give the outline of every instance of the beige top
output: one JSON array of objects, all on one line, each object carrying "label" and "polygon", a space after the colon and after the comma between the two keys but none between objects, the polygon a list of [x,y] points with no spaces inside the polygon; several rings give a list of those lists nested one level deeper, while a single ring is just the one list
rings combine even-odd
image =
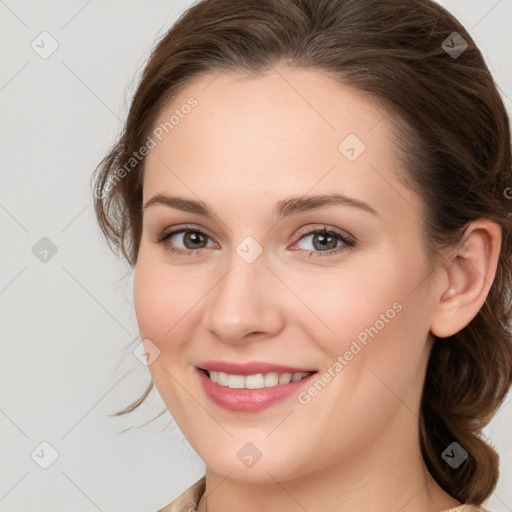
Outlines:
[{"label": "beige top", "polygon": [[[205,490],[206,484],[206,476],[203,476],[183,492],[182,494],[169,504],[158,510],[158,512],[196,512],[196,508]],[[455,508],[443,512],[489,512],[479,506],[463,504]]]}]

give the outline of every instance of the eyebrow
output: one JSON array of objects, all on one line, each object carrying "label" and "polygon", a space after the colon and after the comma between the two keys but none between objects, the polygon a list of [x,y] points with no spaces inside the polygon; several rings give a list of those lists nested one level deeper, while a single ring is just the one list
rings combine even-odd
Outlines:
[{"label": "eyebrow", "polygon": [[[300,213],[319,209],[335,205],[348,206],[360,209],[376,216],[379,216],[376,210],[366,203],[362,201],[339,194],[325,194],[321,195],[294,196],[278,201],[273,211],[273,217],[280,219],[287,216]],[[151,206],[158,204],[207,217],[214,217],[216,216],[211,208],[203,202],[189,199],[161,194],[157,194],[146,202],[143,208],[145,209]]]}]

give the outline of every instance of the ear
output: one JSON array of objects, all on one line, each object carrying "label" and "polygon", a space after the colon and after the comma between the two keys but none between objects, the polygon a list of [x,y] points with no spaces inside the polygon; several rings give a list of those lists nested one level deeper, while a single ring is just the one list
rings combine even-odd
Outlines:
[{"label": "ear", "polygon": [[479,219],[469,224],[461,241],[456,248],[450,252],[443,269],[439,269],[439,274],[443,273],[443,278],[439,280],[435,292],[430,329],[435,336],[442,338],[450,336],[458,332],[468,325],[482,307],[488,294],[495,276],[501,245],[502,236],[501,227],[490,219]]}]

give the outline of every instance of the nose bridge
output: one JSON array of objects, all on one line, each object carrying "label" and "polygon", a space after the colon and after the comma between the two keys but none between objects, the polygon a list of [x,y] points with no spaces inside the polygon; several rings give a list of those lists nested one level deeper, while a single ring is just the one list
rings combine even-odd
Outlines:
[{"label": "nose bridge", "polygon": [[275,295],[275,284],[269,281],[274,277],[272,273],[267,267],[267,261],[262,251],[258,251],[253,241],[247,240],[234,249],[229,261],[229,268],[220,278],[212,290],[202,322],[204,327],[225,341],[236,342],[248,334],[256,332],[274,335],[282,327],[282,313]]}]

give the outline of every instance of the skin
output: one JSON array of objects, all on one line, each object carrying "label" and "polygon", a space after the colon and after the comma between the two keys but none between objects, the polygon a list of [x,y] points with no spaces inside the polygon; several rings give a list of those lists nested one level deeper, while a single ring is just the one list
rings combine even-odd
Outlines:
[{"label": "skin", "polygon": [[[142,236],[133,286],[139,333],[161,352],[149,367],[156,387],[180,429],[206,465],[206,491],[198,507],[199,512],[231,510],[258,511],[366,511],[437,512],[457,506],[459,502],[443,491],[426,471],[420,453],[418,422],[421,392],[433,336],[448,337],[466,326],[482,307],[494,277],[501,240],[500,227],[484,218],[471,224],[459,246],[448,251],[435,273],[431,273],[421,235],[420,198],[399,181],[397,152],[391,141],[391,124],[382,107],[359,92],[339,84],[320,72],[281,65],[259,77],[233,72],[203,76],[183,89],[162,112],[158,122],[166,120],[192,96],[199,104],[152,149],[146,160],[143,204],[158,193],[204,201],[217,215],[211,218],[157,204],[144,208]],[[402,308],[308,404],[301,404],[295,395],[258,413],[231,412],[219,407],[206,396],[193,367],[211,359],[239,362],[264,361],[326,371],[366,327],[372,326],[396,302]],[[350,206],[333,205],[292,215],[277,222],[271,212],[278,201],[288,197],[337,192],[365,202],[377,211],[378,216]],[[159,233],[181,228],[185,222],[208,234],[198,255],[173,254],[154,240]],[[324,250],[313,235],[300,237],[325,225],[357,239],[353,249],[335,241]],[[337,148],[348,134],[356,134],[367,148],[351,162]],[[264,252],[250,264],[235,251],[248,235],[256,239]],[[245,467],[236,454],[249,441],[263,456],[251,467]],[[166,243],[184,251],[202,246],[197,240],[187,241],[181,232]],[[321,252],[340,247],[339,253],[322,256]]]}]

